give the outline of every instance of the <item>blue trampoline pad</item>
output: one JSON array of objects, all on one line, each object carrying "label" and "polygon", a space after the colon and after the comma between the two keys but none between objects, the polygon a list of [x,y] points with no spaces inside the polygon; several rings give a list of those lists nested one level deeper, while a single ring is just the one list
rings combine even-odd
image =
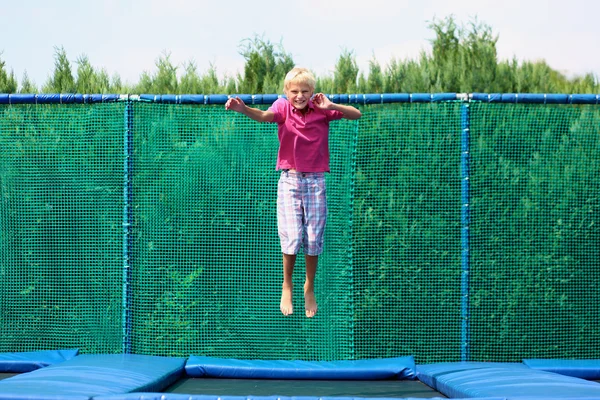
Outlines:
[{"label": "blue trampoline pad", "polygon": [[65,361],[74,358],[79,353],[79,349],[66,349],[64,350],[53,350],[22,352],[0,353],[0,373],[19,373],[28,372],[51,365],[64,362]]},{"label": "blue trampoline pad", "polygon": [[138,391],[160,391],[177,380],[184,373],[185,359],[179,358],[116,354],[114,355],[81,355],[70,360],[33,371],[4,379],[0,381],[0,400],[15,400],[19,399],[38,400],[60,399],[69,400],[89,399],[94,396],[116,394]]},{"label": "blue trampoline pad", "polygon": [[327,380],[371,380],[394,379],[400,380],[415,379],[416,375],[414,358],[409,356],[390,358],[355,360],[327,361],[275,360],[251,360],[231,359],[191,355],[188,360],[185,367],[187,375],[193,377],[207,377],[245,379],[288,379],[299,380],[303,379],[316,380],[322,379]]},{"label": "blue trampoline pad", "polygon": [[524,359],[522,363],[531,368],[579,378],[589,380],[600,381],[600,359],[569,360],[563,359]]},{"label": "blue trampoline pad", "polygon": [[533,369],[519,363],[492,363],[458,362],[423,365],[417,366],[417,377],[450,398],[468,397],[475,398],[481,397],[500,396],[509,400],[516,399],[521,400],[600,399],[600,384],[581,379]]}]

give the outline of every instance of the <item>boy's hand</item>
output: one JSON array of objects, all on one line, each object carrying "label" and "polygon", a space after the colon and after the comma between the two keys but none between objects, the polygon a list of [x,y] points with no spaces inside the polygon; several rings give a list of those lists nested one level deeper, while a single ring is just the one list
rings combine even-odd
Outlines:
[{"label": "boy's hand", "polygon": [[361,118],[361,112],[356,108],[352,106],[333,103],[329,98],[322,93],[319,93],[314,96],[313,100],[313,104],[317,107],[321,109],[332,110],[337,110],[343,113],[343,118],[351,120],[355,120]]},{"label": "boy's hand", "polygon": [[246,106],[243,100],[239,97],[231,97],[233,98],[229,98],[225,104],[225,109],[227,110],[231,110],[236,111],[241,113],[245,108]]},{"label": "boy's hand", "polygon": [[332,109],[334,105],[329,99],[329,98],[322,93],[318,93],[314,95],[313,102],[318,108],[323,109]]}]

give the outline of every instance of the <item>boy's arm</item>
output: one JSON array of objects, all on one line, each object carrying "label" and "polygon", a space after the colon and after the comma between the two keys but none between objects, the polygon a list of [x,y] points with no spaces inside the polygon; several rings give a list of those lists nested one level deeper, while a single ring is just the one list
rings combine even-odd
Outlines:
[{"label": "boy's arm", "polygon": [[360,111],[353,106],[338,104],[331,102],[323,93],[319,93],[314,96],[313,103],[318,107],[323,109],[336,110],[342,112],[344,118],[351,120],[359,119],[362,115]]},{"label": "boy's arm", "polygon": [[254,120],[260,122],[272,122],[274,118],[274,113],[268,110],[264,111],[257,108],[253,108],[246,106],[242,99],[238,97],[232,97],[226,102],[225,106],[226,110],[232,110],[240,113],[245,115]]}]

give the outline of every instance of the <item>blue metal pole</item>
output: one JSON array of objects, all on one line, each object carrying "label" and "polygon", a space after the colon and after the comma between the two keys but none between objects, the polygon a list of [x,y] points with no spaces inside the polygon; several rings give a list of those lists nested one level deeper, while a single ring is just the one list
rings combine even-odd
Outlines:
[{"label": "blue metal pole", "polygon": [[128,98],[125,108],[124,156],[124,175],[123,196],[124,200],[123,213],[123,263],[122,324],[123,331],[122,346],[122,351],[127,354],[131,352],[132,312],[131,314],[132,294],[131,282],[132,276],[132,253],[133,237],[132,233],[133,213],[133,108],[132,101]]},{"label": "blue metal pole", "polygon": [[461,126],[462,130],[461,139],[461,198],[462,202],[461,213],[461,262],[462,266],[461,281],[461,361],[469,361],[470,357],[470,339],[469,335],[470,331],[469,320],[470,315],[469,310],[470,306],[469,299],[470,248],[470,158],[470,124],[469,103],[463,103],[461,107]]}]

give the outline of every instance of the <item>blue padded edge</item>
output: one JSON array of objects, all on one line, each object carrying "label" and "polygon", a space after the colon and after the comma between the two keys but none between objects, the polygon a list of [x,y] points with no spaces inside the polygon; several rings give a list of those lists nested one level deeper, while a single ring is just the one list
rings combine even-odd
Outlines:
[{"label": "blue padded edge", "polygon": [[0,400],[17,399],[41,400],[54,399],[87,399],[97,395],[119,394],[136,391],[161,391],[177,380],[184,372],[185,358],[162,357],[124,354],[114,354],[112,355],[81,355],[62,363],[53,365],[27,373],[11,377],[0,381]]},{"label": "blue padded edge", "polygon": [[470,369],[484,368],[497,367],[501,368],[506,367],[510,368],[514,367],[517,368],[530,369],[521,363],[479,362],[449,362],[447,363],[442,363],[418,365],[416,366],[417,378],[418,380],[432,388],[436,389],[436,378],[438,373],[444,374],[448,371],[453,371],[458,370],[462,366],[465,370]]},{"label": "blue padded edge", "polygon": [[[471,93],[469,98],[473,101],[496,103],[524,103],[547,104],[600,104],[600,94],[548,94],[526,93]],[[438,102],[459,100],[458,93],[385,93],[381,94],[327,94],[334,103],[352,103],[361,104],[431,102]],[[80,94],[76,93],[58,94],[12,94],[0,93],[0,104],[50,104],[110,102],[124,100],[129,95],[109,94]],[[148,102],[182,104],[223,104],[228,100],[229,96],[216,94],[209,95],[195,94],[172,95],[166,94],[140,94],[139,100]],[[278,98],[284,96],[279,94],[232,94],[231,96],[239,96],[248,104],[271,104]]]},{"label": "blue padded edge", "polygon": [[[349,397],[319,397],[305,396],[291,397],[272,395],[274,396],[227,396],[205,395],[193,395],[166,393],[129,393],[129,394],[106,396],[98,396],[93,398],[93,400],[423,400],[423,398],[368,398],[363,397],[359,398]],[[483,398],[477,399],[469,398],[468,400],[506,400],[505,398],[497,397],[491,398]],[[445,398],[435,397],[433,398],[428,398],[428,400],[441,400]],[[452,399],[455,400],[466,400],[468,399]]]},{"label": "blue padded edge", "polygon": [[0,372],[5,373],[23,373],[28,372],[54,364],[60,363],[73,358],[78,355],[80,349],[65,349],[63,350],[49,350],[25,352],[0,353]]},{"label": "blue padded edge", "polygon": [[118,101],[121,99],[121,95],[113,94],[85,94],[67,93],[65,94],[0,94],[0,104],[76,104],[89,103],[112,102]]},{"label": "blue padded edge", "polygon": [[528,400],[539,399],[553,400],[581,398],[594,399],[600,399],[600,384],[580,379],[532,369],[521,363],[492,363],[459,362],[455,363],[443,363],[417,366],[417,378],[450,398],[463,397],[479,397],[500,396],[510,399]]},{"label": "blue padded edge", "polygon": [[413,356],[379,359],[334,361],[330,362],[322,361],[310,361],[260,360],[246,360],[218,358],[192,355],[189,358],[185,368],[187,375],[194,377],[203,377],[265,379],[322,379],[326,380],[347,379],[369,380],[386,379],[415,379],[415,364]]},{"label": "blue padded edge", "polygon": [[590,380],[600,380],[600,359],[575,360],[559,359],[524,359],[523,363],[531,368],[573,377]]}]

